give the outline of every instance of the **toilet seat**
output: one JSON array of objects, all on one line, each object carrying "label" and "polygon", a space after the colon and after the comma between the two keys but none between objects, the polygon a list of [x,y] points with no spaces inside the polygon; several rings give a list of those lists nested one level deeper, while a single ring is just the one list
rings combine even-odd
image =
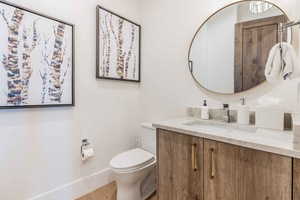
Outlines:
[{"label": "toilet seat", "polygon": [[138,148],[137,148],[122,153],[116,156],[111,160],[110,165],[113,170],[122,173],[126,173],[134,171],[139,170],[156,162],[156,159],[154,155],[148,152]]}]

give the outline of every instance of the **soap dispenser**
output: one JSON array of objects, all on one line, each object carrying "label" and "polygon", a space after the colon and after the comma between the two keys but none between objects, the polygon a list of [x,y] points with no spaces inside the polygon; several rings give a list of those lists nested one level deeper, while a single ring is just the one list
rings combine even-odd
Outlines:
[{"label": "soap dispenser", "polygon": [[246,106],[246,103],[245,98],[242,98],[241,100],[241,104],[238,108],[237,120],[238,124],[245,125],[249,125],[250,121],[250,110],[248,106]]},{"label": "soap dispenser", "polygon": [[201,119],[208,120],[209,118],[209,109],[207,105],[207,101],[205,99],[203,105],[201,108]]}]

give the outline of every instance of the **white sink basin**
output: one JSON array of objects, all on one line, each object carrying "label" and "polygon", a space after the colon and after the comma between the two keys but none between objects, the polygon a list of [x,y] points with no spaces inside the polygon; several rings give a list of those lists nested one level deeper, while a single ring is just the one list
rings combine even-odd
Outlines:
[{"label": "white sink basin", "polygon": [[231,132],[237,131],[240,132],[246,132],[253,133],[257,131],[257,129],[255,126],[247,125],[242,125],[235,123],[227,123],[218,121],[210,120],[205,120],[195,119],[187,122],[184,122],[183,125],[190,126],[213,130],[219,130]]}]

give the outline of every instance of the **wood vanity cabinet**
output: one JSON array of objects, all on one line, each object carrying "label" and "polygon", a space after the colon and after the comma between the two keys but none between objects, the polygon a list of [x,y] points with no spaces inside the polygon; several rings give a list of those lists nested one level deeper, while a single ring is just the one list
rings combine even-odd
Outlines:
[{"label": "wood vanity cabinet", "polygon": [[293,195],[294,199],[292,200],[299,200],[300,198],[300,160],[298,159],[294,159],[294,167],[293,176],[294,174],[293,183]]},{"label": "wood vanity cabinet", "polygon": [[159,134],[157,136],[158,152],[157,150],[158,162],[158,196],[159,200],[203,200],[203,139],[170,132],[171,131],[159,130]]},{"label": "wood vanity cabinet", "polygon": [[[161,200],[292,200],[292,162],[292,158],[237,146],[172,132],[164,130],[158,129],[157,134],[158,144],[158,199]],[[300,191],[300,160],[295,164],[298,168],[299,178],[295,191]],[[300,194],[296,195],[294,191],[294,200],[300,200]]]}]

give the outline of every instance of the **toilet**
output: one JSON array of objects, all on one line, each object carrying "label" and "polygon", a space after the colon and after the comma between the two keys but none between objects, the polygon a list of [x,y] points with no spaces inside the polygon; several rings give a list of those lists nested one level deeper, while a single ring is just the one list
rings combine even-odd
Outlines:
[{"label": "toilet", "polygon": [[[155,191],[155,184],[151,184],[150,191],[143,195],[142,188],[142,184],[145,179],[153,174],[156,163],[155,146],[156,148],[156,137],[155,130],[152,126],[152,124],[142,124],[142,128],[140,138],[140,147],[121,153],[113,158],[110,163],[110,166],[114,174],[117,184],[117,200],[144,200]],[[149,191],[149,184],[148,186],[147,186]]]}]

